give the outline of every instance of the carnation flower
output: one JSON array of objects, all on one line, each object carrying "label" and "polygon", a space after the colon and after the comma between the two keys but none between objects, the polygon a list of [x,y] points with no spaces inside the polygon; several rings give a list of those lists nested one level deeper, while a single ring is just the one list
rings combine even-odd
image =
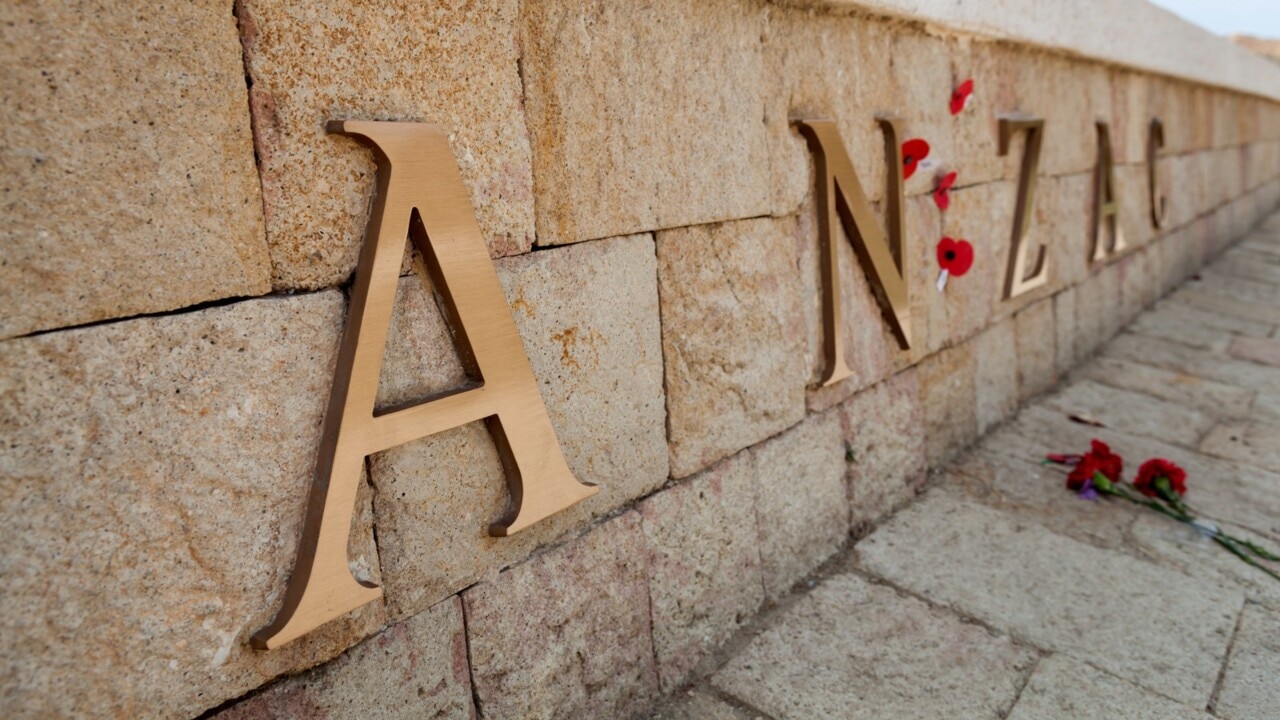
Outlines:
[{"label": "carnation flower", "polygon": [[1185,495],[1186,491],[1185,481],[1186,477],[1185,471],[1173,462],[1162,458],[1154,458],[1143,463],[1133,483],[1134,487],[1147,496],[1154,497],[1160,494],[1160,480],[1165,479],[1167,483],[1167,488],[1179,497]]}]

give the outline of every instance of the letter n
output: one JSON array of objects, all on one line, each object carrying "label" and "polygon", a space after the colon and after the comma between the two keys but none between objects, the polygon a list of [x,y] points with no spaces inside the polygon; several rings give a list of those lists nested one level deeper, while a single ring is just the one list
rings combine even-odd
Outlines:
[{"label": "letter n", "polygon": [[869,280],[886,319],[901,349],[910,348],[910,312],[904,251],[903,170],[898,128],[894,119],[881,118],[879,123],[883,132],[887,169],[886,214],[888,238],[877,223],[834,122],[826,120],[802,120],[795,123],[807,140],[815,158],[817,185],[816,195],[822,263],[825,368],[821,386],[830,386],[853,375],[844,356],[842,333],[841,287],[835,231],[837,222],[842,225]]},{"label": "letter n", "polygon": [[[347,121],[330,124],[330,130],[357,137],[372,147],[378,163],[377,195],[360,259],[329,402],[311,494],[295,566],[281,608],[271,624],[253,635],[254,646],[274,649],[381,596],[381,588],[354,580],[348,567],[347,543],[364,461],[368,455],[481,419],[485,420],[503,460],[510,494],[506,517],[488,529],[496,537],[515,533],[596,493],[596,488],[577,482],[565,462],[444,132],[436,126],[412,123]],[[406,238],[412,239],[426,261],[434,289],[441,295],[458,339],[460,357],[480,386],[447,393],[421,403],[375,415],[375,398]]]}]

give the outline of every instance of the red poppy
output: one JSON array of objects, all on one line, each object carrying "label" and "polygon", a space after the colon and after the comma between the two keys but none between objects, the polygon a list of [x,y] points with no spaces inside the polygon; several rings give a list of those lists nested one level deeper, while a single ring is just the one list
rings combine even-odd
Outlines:
[{"label": "red poppy", "polygon": [[1134,487],[1145,495],[1154,497],[1158,495],[1157,482],[1161,477],[1167,479],[1170,489],[1180,497],[1186,494],[1186,474],[1184,470],[1169,460],[1158,458],[1154,458],[1143,463],[1133,483]]},{"label": "red poppy", "polygon": [[933,197],[939,209],[944,211],[949,208],[950,200],[950,191],[956,180],[958,173],[953,171],[947,174],[940,179],[933,193]]},{"label": "red poppy", "polygon": [[914,173],[919,162],[928,156],[930,149],[929,144],[922,139],[917,138],[906,141],[902,146],[903,162],[903,175],[904,179],[910,178]]},{"label": "red poppy", "polygon": [[967,273],[973,263],[974,253],[972,245],[967,241],[962,239],[956,240],[949,237],[943,237],[937,245],[937,257],[939,266],[951,276],[958,277]]},{"label": "red poppy", "polygon": [[972,79],[967,79],[954,90],[950,100],[950,111],[952,115],[956,115],[963,111],[967,105],[971,97],[973,91],[974,83]]}]

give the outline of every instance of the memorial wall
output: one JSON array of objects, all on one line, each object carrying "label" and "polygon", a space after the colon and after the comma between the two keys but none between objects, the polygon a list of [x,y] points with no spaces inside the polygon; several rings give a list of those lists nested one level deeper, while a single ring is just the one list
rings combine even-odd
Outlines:
[{"label": "memorial wall", "polygon": [[0,354],[0,714],[14,718],[622,718],[675,690],[742,625],[927,483],[928,470],[993,427],[1277,207],[1280,196],[1280,67],[1136,0],[969,4],[924,0],[783,3],[759,0],[63,2],[4,2]]}]

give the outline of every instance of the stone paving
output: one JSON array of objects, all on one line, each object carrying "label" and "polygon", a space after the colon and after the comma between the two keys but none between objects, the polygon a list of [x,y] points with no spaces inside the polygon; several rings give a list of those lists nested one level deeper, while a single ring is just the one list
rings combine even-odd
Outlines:
[{"label": "stone paving", "polygon": [[1129,504],[1081,501],[1063,488],[1063,470],[1038,463],[1046,452],[1078,452],[1097,436],[1126,458],[1129,477],[1141,461],[1154,456],[1169,458],[1189,470],[1189,500],[1201,513],[1238,533],[1280,546],[1280,219],[1278,215],[1140,316],[1048,395],[1040,397],[932,475],[925,492],[775,603],[696,670],[694,683],[664,699],[648,716],[653,720],[811,720],[817,718],[1093,718],[1269,720],[1280,718],[1280,583],[1245,565],[1186,527]]}]

